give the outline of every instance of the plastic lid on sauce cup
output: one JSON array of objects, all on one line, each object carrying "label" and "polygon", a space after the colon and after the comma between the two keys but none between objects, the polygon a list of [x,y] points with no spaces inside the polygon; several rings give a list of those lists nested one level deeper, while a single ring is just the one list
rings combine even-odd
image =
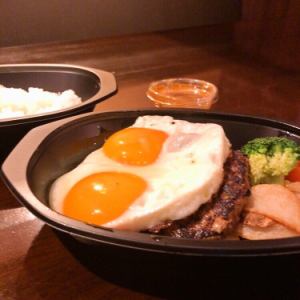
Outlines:
[{"label": "plastic lid on sauce cup", "polygon": [[171,78],[153,82],[150,84],[146,94],[148,98],[152,101],[156,107],[173,107],[210,109],[213,103],[217,102],[218,91],[217,87],[213,84],[209,82],[201,80],[196,79],[182,78]]}]

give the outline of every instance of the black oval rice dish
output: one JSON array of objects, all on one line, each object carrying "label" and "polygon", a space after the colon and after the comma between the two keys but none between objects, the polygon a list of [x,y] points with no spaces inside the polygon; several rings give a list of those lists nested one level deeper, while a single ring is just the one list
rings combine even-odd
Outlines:
[{"label": "black oval rice dish", "polygon": [[82,113],[88,112],[92,111],[97,103],[102,101],[115,92],[117,88],[115,78],[111,73],[100,70],[73,65],[57,64],[17,64],[13,65],[0,65],[0,85],[10,88],[21,88],[26,90],[30,87],[34,87],[41,88],[47,91],[58,93],[71,89],[82,99],[82,103],[78,105],[65,109],[41,114],[14,118],[0,119],[0,131],[1,139],[0,162],[4,159],[20,139],[32,128],[46,123]]}]

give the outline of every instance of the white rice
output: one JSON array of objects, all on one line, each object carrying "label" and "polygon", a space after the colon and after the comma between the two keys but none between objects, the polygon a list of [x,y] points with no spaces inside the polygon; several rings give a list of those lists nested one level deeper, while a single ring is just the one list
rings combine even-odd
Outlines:
[{"label": "white rice", "polygon": [[0,84],[0,118],[8,118],[19,117],[36,114],[44,113],[62,109],[70,107],[81,103],[81,98],[77,96],[73,90],[66,90],[61,93],[57,93],[46,91],[40,88],[36,88],[30,87],[27,91],[23,89],[19,88],[7,88]]}]

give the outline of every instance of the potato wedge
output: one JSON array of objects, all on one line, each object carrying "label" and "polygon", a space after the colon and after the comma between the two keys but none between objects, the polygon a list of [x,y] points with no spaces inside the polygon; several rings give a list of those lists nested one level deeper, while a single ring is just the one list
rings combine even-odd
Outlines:
[{"label": "potato wedge", "polygon": [[273,226],[267,227],[252,227],[248,225],[242,224],[240,224],[237,230],[240,237],[245,239],[252,240],[258,240],[273,239],[284,238],[300,236],[300,234],[278,223],[274,222]]},{"label": "potato wedge", "polygon": [[300,202],[296,195],[287,188],[281,185],[275,184],[260,184],[252,187],[250,196],[246,206],[245,211],[258,213],[271,219],[289,228],[290,229],[300,233]]},{"label": "potato wedge", "polygon": [[298,198],[299,200],[300,198],[300,182],[288,182],[288,180],[285,184],[286,187],[295,194]]},{"label": "potato wedge", "polygon": [[295,231],[288,228],[263,215],[251,212],[249,212],[244,215],[243,221],[238,227],[236,231],[240,237],[245,239],[252,240],[260,240],[269,239],[284,238],[291,237],[300,236],[300,234]]}]

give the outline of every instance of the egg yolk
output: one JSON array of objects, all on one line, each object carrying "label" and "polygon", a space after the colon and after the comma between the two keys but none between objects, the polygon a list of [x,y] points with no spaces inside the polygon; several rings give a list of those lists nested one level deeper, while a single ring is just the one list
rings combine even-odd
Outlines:
[{"label": "egg yolk", "polygon": [[82,179],[73,186],[64,200],[62,213],[72,218],[92,224],[101,225],[106,223],[115,219],[125,212],[132,203],[146,190],[147,184],[143,178],[132,174],[119,172],[103,172],[99,173],[93,174]]},{"label": "egg yolk", "polygon": [[103,147],[104,154],[110,158],[121,163],[129,165],[139,166],[143,166],[148,165],[154,162],[158,157],[165,140],[169,136],[165,132],[158,130],[146,128],[142,128],[130,127],[131,128],[126,128],[115,133],[108,138]]}]

